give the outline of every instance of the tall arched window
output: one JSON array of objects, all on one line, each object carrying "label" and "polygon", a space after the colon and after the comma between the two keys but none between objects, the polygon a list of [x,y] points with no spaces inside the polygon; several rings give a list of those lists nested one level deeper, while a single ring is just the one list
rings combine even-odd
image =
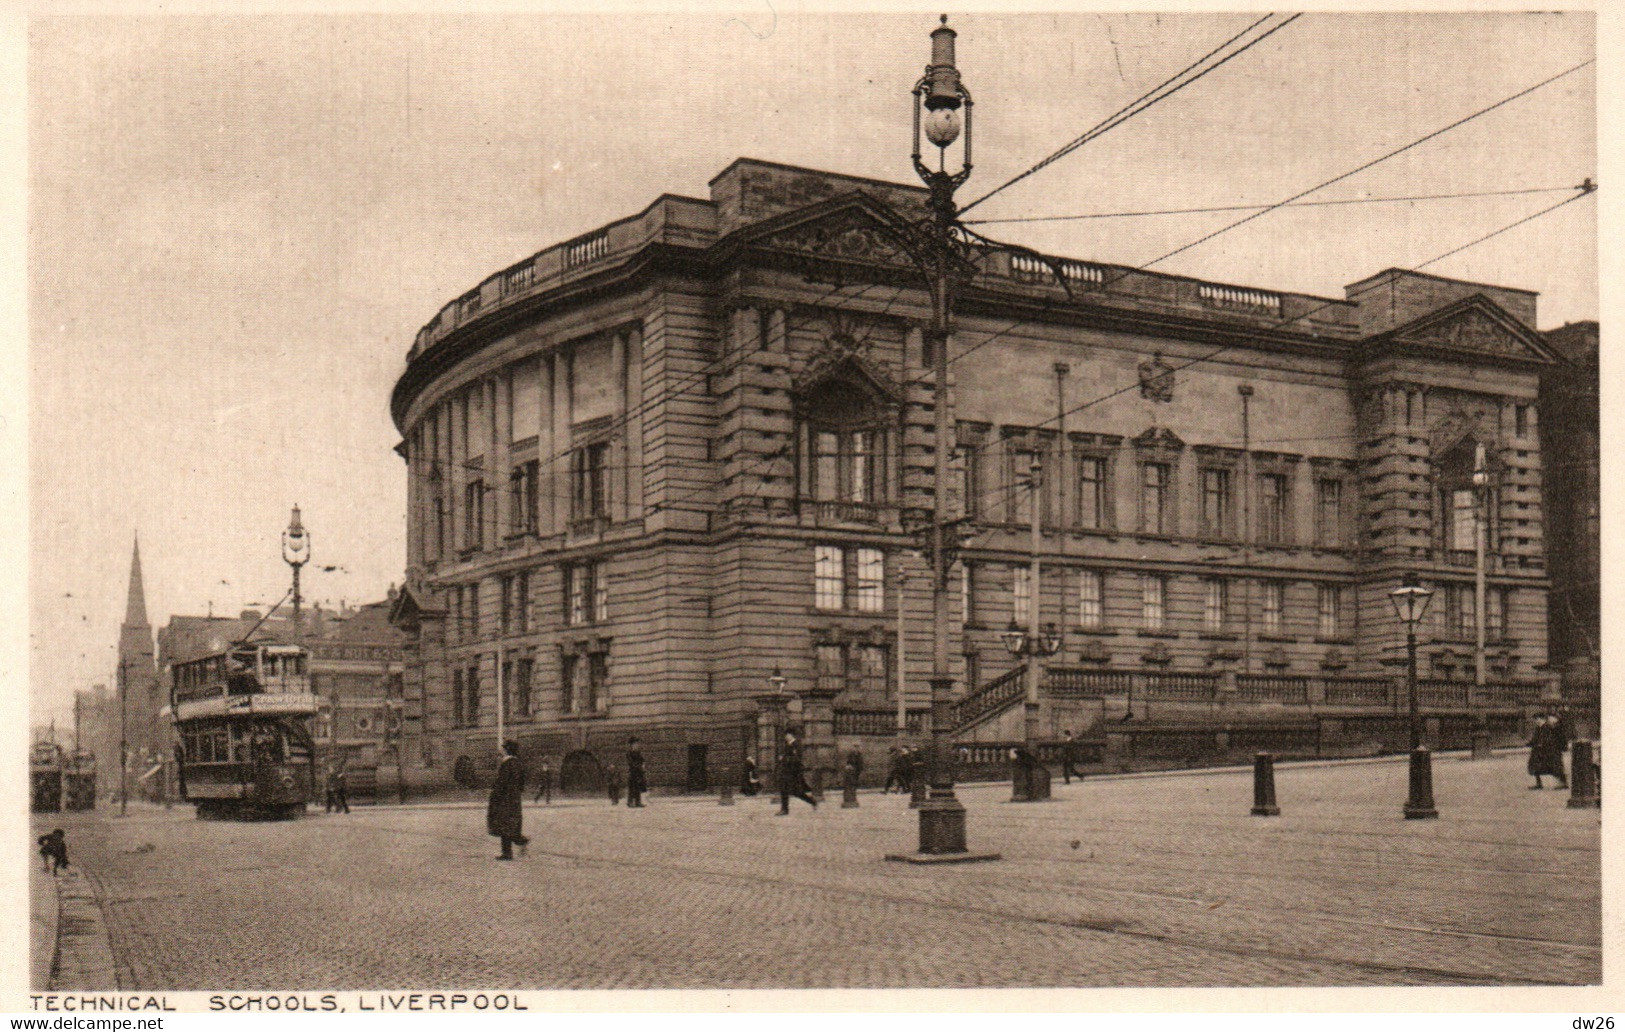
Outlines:
[{"label": "tall arched window", "polygon": [[1444,553],[1472,553],[1476,547],[1475,538],[1476,522],[1479,517],[1479,491],[1484,492],[1483,513],[1487,551],[1494,548],[1494,503],[1493,480],[1489,474],[1488,456],[1483,459],[1485,474],[1482,488],[1475,486],[1474,473],[1478,465],[1479,441],[1468,435],[1450,447],[1435,460],[1435,540]]},{"label": "tall arched window", "polygon": [[799,392],[796,401],[798,433],[798,499],[818,505],[817,512],[843,519],[874,520],[882,507],[892,503],[891,469],[895,404],[884,389],[856,364],[842,363]]}]

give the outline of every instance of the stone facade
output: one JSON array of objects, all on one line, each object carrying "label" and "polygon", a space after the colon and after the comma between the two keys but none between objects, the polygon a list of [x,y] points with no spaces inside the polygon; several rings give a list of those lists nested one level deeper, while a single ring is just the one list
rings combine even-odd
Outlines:
[{"label": "stone facade", "polygon": [[[618,763],[627,734],[639,734],[654,783],[698,789],[732,779],[770,703],[757,701],[781,673],[791,720],[828,725],[839,740],[881,753],[896,725],[899,645],[911,728],[920,728],[930,664],[930,574],[917,549],[934,500],[932,378],[922,332],[930,313],[907,238],[925,195],[918,189],[740,159],[712,181],[710,201],[664,196],[643,212],[503,270],[443,309],[417,336],[391,402],[408,471],[408,578],[394,617],[409,636],[404,692],[409,779],[473,781],[495,761],[496,725],[574,780]],[[1547,656],[1537,388],[1553,354],[1535,330],[1534,294],[1389,269],[1329,299],[1216,284],[1107,265],[994,251],[976,255],[957,297],[949,383],[954,445],[951,504],[960,518],[953,649],[966,745],[1019,738],[1020,707],[988,695],[1013,665],[998,636],[1028,606],[1031,506],[1041,509],[1041,618],[1065,632],[1065,646],[1045,670],[1044,734],[1069,728],[1101,738],[1125,716],[1199,722],[1330,707],[1348,719],[1394,713],[1393,677],[1402,641],[1387,594],[1411,570],[1439,590],[1422,636],[1422,672],[1445,709],[1474,676],[1474,581],[1468,527],[1473,453],[1487,452],[1489,678],[1507,691],[1471,699],[1512,709],[1537,699]],[[1043,471],[1036,497],[1023,485],[1036,459]]]}]

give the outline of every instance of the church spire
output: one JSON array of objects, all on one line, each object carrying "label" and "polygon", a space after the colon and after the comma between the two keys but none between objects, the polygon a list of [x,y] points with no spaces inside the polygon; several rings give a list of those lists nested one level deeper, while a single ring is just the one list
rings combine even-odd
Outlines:
[{"label": "church spire", "polygon": [[127,609],[124,625],[128,627],[147,627],[148,623],[139,551],[139,539],[137,534],[133,548],[127,603]]}]

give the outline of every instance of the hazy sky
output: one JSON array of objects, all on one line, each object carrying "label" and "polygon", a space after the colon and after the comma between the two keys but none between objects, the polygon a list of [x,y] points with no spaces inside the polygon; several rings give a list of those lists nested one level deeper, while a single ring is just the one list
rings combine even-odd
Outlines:
[{"label": "hazy sky", "polygon": [[[926,60],[935,15],[806,15],[796,4],[722,3],[710,15],[63,18],[32,21],[27,50],[31,677],[36,723],[69,712],[72,689],[111,679],[133,535],[140,534],[150,621],[274,602],[288,587],[278,536],[298,502],[315,546],[304,589],[311,600],[374,601],[403,576],[405,477],[386,403],[414,333],[449,299],[523,256],[644,207],[660,192],[707,197],[707,181],[739,155],[911,182],[909,91]],[[1056,215],[1276,202],[1593,56],[1591,15],[1308,15],[1188,89],[978,208],[972,218]],[[976,173],[961,198],[977,198],[1239,31],[1257,15],[954,15],[961,68],[976,99]],[[1562,198],[1556,194],[1279,210],[1156,268],[1220,281],[1339,296],[1343,286],[1389,266],[1414,266]],[[1595,69],[1586,69],[1316,196],[1328,199],[1571,186],[1596,173]],[[1596,206],[1588,198],[1430,268],[1429,272],[1540,290],[1540,329],[1597,316]],[[988,231],[1055,253],[1139,265],[1238,217],[1213,214],[995,226]]]}]

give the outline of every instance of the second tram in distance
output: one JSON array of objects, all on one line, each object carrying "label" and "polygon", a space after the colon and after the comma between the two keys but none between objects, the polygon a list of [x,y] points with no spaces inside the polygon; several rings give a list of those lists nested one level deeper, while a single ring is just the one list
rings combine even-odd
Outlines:
[{"label": "second tram in distance", "polygon": [[308,724],[318,702],[311,692],[307,650],[297,645],[261,641],[236,644],[226,650],[172,666],[171,709],[176,731],[181,798],[195,804],[200,818],[284,818],[300,816],[314,795],[314,745]]}]

